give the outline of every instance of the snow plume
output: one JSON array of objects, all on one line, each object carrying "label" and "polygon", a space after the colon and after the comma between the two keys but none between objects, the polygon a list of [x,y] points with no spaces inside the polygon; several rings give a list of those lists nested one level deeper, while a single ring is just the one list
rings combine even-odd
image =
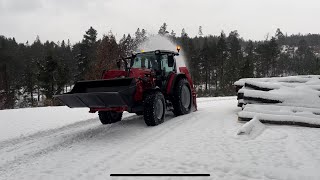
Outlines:
[{"label": "snow plume", "polygon": [[[140,52],[141,50],[145,51],[164,50],[176,51],[177,44],[173,43],[168,37],[157,35],[152,35],[138,47],[137,51]],[[179,67],[187,67],[183,49],[181,49],[179,54],[181,55],[175,57],[176,59],[177,69],[179,72]]]}]

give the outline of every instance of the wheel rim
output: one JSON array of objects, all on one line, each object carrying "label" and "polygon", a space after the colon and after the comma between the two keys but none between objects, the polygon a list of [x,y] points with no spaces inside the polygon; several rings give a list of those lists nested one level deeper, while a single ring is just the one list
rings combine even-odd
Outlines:
[{"label": "wheel rim", "polygon": [[158,99],[156,102],[155,110],[155,114],[157,118],[157,119],[161,119],[163,115],[164,110],[162,101],[160,100],[162,99]]},{"label": "wheel rim", "polygon": [[184,85],[182,88],[181,95],[181,102],[184,108],[187,108],[185,109],[189,108],[191,100],[190,93],[190,91],[188,87]]}]

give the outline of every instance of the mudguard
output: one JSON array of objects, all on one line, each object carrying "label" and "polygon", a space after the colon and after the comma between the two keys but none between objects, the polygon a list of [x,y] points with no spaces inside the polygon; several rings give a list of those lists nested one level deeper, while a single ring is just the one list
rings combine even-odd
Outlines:
[{"label": "mudguard", "polygon": [[168,95],[172,95],[173,93],[174,88],[176,83],[178,82],[180,78],[186,78],[190,85],[192,96],[193,101],[193,105],[195,109],[196,110],[197,110],[196,93],[190,74],[187,68],[185,67],[179,67],[180,73],[178,74],[174,74],[174,73],[170,75],[167,85],[166,90]]}]

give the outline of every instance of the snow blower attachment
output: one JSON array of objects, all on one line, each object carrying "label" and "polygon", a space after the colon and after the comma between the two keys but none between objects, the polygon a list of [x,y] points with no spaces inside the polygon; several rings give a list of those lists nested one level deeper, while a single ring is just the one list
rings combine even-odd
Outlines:
[{"label": "snow blower attachment", "polygon": [[[83,107],[89,107],[91,113],[98,112],[100,120],[103,124],[110,124],[121,120],[123,111],[127,111],[139,115],[143,115],[146,125],[153,126],[163,123],[166,110],[171,110],[177,116],[187,114],[193,110],[197,110],[196,95],[191,77],[186,67],[179,67],[179,73],[178,73],[174,56],[180,55],[176,52],[170,51],[158,50],[154,51],[138,53],[126,58],[122,58],[117,62],[118,70],[111,70],[104,72],[103,76],[101,80],[82,81],[77,82],[69,93],[54,96],[70,108]],[[176,48],[179,52],[180,47]],[[124,67],[123,71],[120,67]]]}]

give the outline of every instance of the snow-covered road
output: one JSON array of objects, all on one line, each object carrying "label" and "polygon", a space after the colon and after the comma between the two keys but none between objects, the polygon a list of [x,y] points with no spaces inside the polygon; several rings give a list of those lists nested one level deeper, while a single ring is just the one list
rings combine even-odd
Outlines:
[{"label": "snow-covered road", "polygon": [[[25,136],[0,140],[0,179],[137,179],[137,177],[110,177],[110,173],[210,173],[211,177],[191,177],[187,178],[175,177],[170,179],[288,179],[320,179],[320,130],[314,128],[266,125],[266,129],[256,136],[237,136],[237,131],[243,124],[238,122],[236,113],[241,110],[237,106],[236,97],[226,97],[222,98],[199,98],[198,111],[184,116],[174,117],[170,112],[166,116],[166,121],[161,125],[154,127],[147,127],[143,121],[143,117],[125,113],[123,121],[110,125],[101,125],[97,118],[79,121]],[[158,178],[154,179],[168,179],[168,177]],[[140,179],[151,179],[144,177]]]}]

